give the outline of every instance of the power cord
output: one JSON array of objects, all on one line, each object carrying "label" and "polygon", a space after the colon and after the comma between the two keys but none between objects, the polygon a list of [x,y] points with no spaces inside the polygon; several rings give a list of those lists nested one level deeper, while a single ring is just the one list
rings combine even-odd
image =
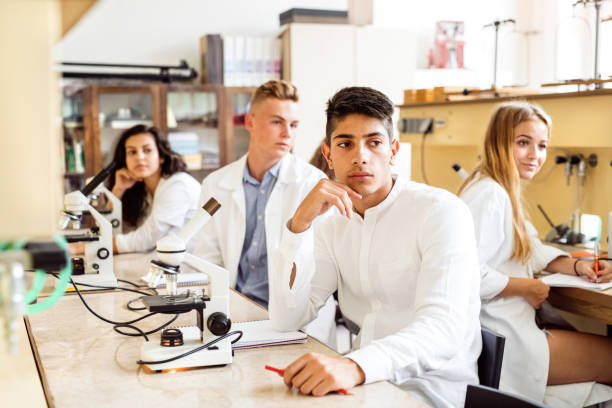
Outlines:
[{"label": "power cord", "polygon": [[[152,330],[145,332],[133,325],[132,324],[158,314],[157,312],[152,312],[138,318],[124,322],[113,321],[102,316],[97,313],[88,305],[74,281],[73,281],[71,277],[70,281],[77,294],[87,310],[100,320],[113,325],[113,330],[118,333],[127,336],[142,336],[149,341],[146,335],[151,334],[163,329],[172,323],[178,318],[179,314],[175,314],[174,317],[162,325]],[[117,289],[140,293],[149,296],[149,293],[139,291],[127,288],[119,287],[112,287],[84,284],[80,284],[78,285],[89,287],[105,289]],[[139,332],[139,334],[127,333],[117,329],[121,327],[127,327]],[[51,273],[51,275],[57,278],[56,274]],[[136,299],[131,300],[135,301]]]},{"label": "power cord", "polygon": [[[103,317],[97,313],[88,305],[74,281],[71,278],[70,281],[80,299],[88,311],[101,320],[105,322],[113,325],[113,330],[122,335],[133,337],[144,337],[147,342],[149,341],[148,335],[163,329],[175,321],[178,317],[180,313],[175,314],[174,317],[162,325],[147,332],[131,324],[160,313],[153,312],[132,320],[124,322],[116,322]],[[243,335],[243,331],[237,330],[218,337],[215,339],[199,347],[179,355],[164,360],[156,361],[146,361],[138,360],[137,364],[142,365],[161,364],[174,361],[185,357],[207,348],[230,336],[238,334],[238,337],[231,341],[232,345],[241,339]],[[148,296],[151,294],[136,290],[122,287],[112,287],[84,284],[78,284],[82,286],[104,289],[118,289],[139,293]],[[142,296],[128,301],[128,309],[132,310],[143,310],[138,308],[130,309],[130,304],[138,300],[142,299]],[[118,329],[122,327],[130,328],[138,333],[127,333]],[[138,288],[139,286],[129,281],[119,280],[118,281],[130,284]],[[51,273],[51,275],[57,278],[56,274]]]},{"label": "power cord", "polygon": [[243,332],[239,330],[230,332],[215,339],[201,346],[177,356],[172,357],[164,360],[154,361],[146,361],[138,360],[137,364],[141,365],[145,365],[160,364],[171,362],[195,353],[202,350],[207,348],[228,337],[235,334],[239,335],[237,338],[231,341],[231,344],[233,344],[240,340],[243,334]]},{"label": "power cord", "polygon": [[[113,324],[113,330],[120,334],[133,337],[142,335],[149,340],[145,335],[154,333],[166,327],[177,319],[179,315],[178,313],[171,319],[162,325],[148,332],[144,332],[132,324],[159,313],[153,312],[130,321],[122,322],[118,322],[107,319],[95,312],[87,303],[84,299],[78,288],[71,278],[71,282],[77,294],[88,311],[89,311],[95,316],[106,323]],[[129,327],[143,334],[137,334],[126,333],[117,329],[121,327]],[[86,285],[92,287],[99,287],[95,285]],[[125,287],[120,289],[126,289]],[[135,291],[130,289],[129,291]]]}]

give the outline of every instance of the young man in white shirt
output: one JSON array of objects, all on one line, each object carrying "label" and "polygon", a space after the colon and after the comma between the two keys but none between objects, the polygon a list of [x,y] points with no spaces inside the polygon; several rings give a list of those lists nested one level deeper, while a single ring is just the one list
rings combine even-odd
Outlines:
[{"label": "young man in white shirt", "polygon": [[[285,226],[280,246],[271,265],[269,310],[272,321],[281,330],[295,329],[309,322],[331,293],[338,289],[340,307],[344,315],[361,327],[353,352],[340,359],[314,353],[304,355],[286,367],[284,377],[287,387],[295,386],[303,393],[318,396],[340,389],[381,380],[390,380],[435,407],[463,406],[467,383],[478,383],[477,362],[481,349],[478,259],[470,211],[454,194],[391,175],[391,166],[399,147],[397,140],[393,140],[392,103],[384,94],[370,88],[352,87],[341,90],[328,101],[326,139],[321,148],[338,181],[320,180],[302,202]],[[302,256],[309,243],[307,233],[314,228],[314,258]],[[332,207],[336,207],[339,213],[317,221]]]},{"label": "young man in white shirt", "polygon": [[[268,304],[268,256],[278,248],[283,222],[291,216],[301,201],[315,184],[325,176],[322,172],[290,153],[299,123],[297,87],[281,79],[263,83],[255,92],[245,119],[245,125],[250,134],[249,153],[236,161],[212,173],[203,180],[200,198],[201,205],[213,196],[222,206],[198,235],[194,254],[229,270],[231,286],[266,308]],[[321,317],[306,327],[307,333],[334,347],[335,343],[335,306],[332,299],[328,299],[325,308],[319,313]]]}]

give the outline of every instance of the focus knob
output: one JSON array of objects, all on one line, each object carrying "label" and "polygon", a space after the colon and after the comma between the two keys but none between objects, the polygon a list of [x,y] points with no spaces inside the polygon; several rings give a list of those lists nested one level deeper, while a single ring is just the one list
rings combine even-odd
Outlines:
[{"label": "focus knob", "polygon": [[215,312],[209,316],[207,322],[207,326],[210,332],[216,336],[220,336],[228,333],[231,327],[231,321],[228,316],[221,312]]}]

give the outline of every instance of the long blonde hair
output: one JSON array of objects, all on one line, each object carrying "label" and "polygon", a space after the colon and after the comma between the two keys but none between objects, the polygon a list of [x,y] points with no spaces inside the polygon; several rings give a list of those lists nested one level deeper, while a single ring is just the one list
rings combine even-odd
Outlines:
[{"label": "long blonde hair", "polygon": [[511,258],[526,263],[532,252],[531,242],[527,232],[526,225],[527,217],[523,210],[520,178],[513,154],[514,132],[515,127],[524,122],[535,119],[539,119],[547,126],[550,137],[552,123],[550,117],[538,106],[526,102],[514,101],[501,104],[492,117],[486,131],[481,162],[461,186],[458,191],[458,195],[462,194],[473,181],[485,177],[490,177],[504,188],[508,194],[512,206],[514,247]]}]

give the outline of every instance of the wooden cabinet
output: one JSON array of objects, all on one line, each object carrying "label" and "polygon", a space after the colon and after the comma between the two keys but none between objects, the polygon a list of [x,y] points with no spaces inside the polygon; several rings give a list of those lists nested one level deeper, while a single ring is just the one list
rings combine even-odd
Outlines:
[{"label": "wooden cabinet", "polygon": [[244,125],[244,116],[255,87],[226,87],[219,85],[163,84],[145,84],[141,85],[104,85],[68,86],[64,88],[63,113],[65,148],[65,191],[72,190],[83,185],[84,178],[93,176],[110,162],[118,138],[122,131],[138,123],[156,126],[169,141],[173,149],[183,154],[191,173],[200,181],[210,172],[235,160],[248,150],[249,137]]}]

